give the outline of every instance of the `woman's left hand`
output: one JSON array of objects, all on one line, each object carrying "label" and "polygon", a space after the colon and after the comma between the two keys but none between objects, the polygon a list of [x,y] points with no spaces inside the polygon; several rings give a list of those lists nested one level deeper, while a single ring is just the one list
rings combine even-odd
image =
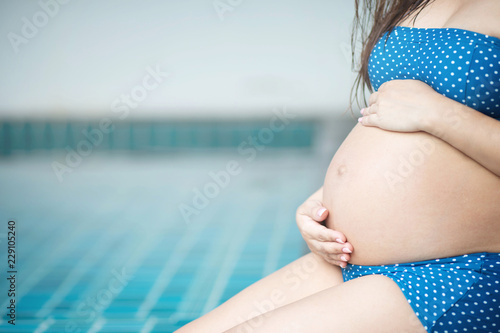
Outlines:
[{"label": "woman's left hand", "polygon": [[430,116],[444,101],[444,96],[436,92],[433,88],[421,81],[417,80],[393,80],[384,83],[379,87],[378,91],[373,93],[369,99],[369,106],[361,110],[362,116],[358,121],[365,126],[372,126],[387,130],[401,132],[411,132],[422,131],[426,126]]}]

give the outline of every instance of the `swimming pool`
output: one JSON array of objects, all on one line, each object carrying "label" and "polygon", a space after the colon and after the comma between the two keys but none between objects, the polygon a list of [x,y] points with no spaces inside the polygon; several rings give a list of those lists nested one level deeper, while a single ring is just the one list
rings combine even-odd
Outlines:
[{"label": "swimming pool", "polygon": [[[18,144],[18,149],[0,159],[0,245],[3,255],[7,253],[8,221],[15,221],[16,234],[15,297],[6,296],[11,283],[6,279],[0,279],[0,305],[3,310],[0,332],[171,332],[215,307],[250,284],[301,256],[306,248],[295,223],[295,209],[321,184],[332,153],[350,129],[343,123],[338,123],[336,128],[328,131],[331,137],[318,135],[317,139],[331,150],[327,153],[316,145],[304,144],[304,127],[298,126],[278,145],[243,155],[232,143],[221,149],[177,149],[156,153],[135,149],[120,151],[107,148],[94,151],[59,178],[53,166],[54,162],[64,162],[66,155],[58,149],[26,149],[26,125],[19,126],[17,139],[11,141],[11,148]],[[245,133],[223,131],[214,142],[238,143]],[[8,324],[7,307],[13,297],[15,301],[16,327]],[[5,275],[8,270],[6,254],[0,268]],[[190,131],[199,136],[200,131]]]},{"label": "swimming pool", "polygon": [[[300,256],[304,250],[303,243],[294,221],[295,208],[322,182],[323,166],[310,163],[311,153],[301,151],[262,153],[252,162],[240,162],[241,172],[230,179],[198,214],[186,219],[178,208],[183,204],[191,206],[197,190],[214,181],[208,173],[224,170],[228,161],[238,158],[227,153],[164,155],[98,155],[85,162],[61,183],[57,181],[51,168],[52,157],[44,155],[17,156],[0,161],[1,245],[6,246],[7,220],[16,221],[17,259],[16,332],[170,332],[211,309],[251,283]],[[13,332],[5,317],[1,325],[1,332]],[[0,290],[8,290],[7,280],[1,279]],[[6,309],[8,299],[2,296],[2,309]]]}]

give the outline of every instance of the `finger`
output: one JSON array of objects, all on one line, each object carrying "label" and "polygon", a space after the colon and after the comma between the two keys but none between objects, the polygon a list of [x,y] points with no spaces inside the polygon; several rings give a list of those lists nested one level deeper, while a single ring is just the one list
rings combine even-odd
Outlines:
[{"label": "finger", "polygon": [[335,241],[335,234],[332,233],[331,230],[313,220],[309,220],[304,223],[303,227],[303,231],[309,239],[322,242],[328,241],[333,242]]},{"label": "finger", "polygon": [[345,244],[341,244],[343,245],[342,250],[343,254],[344,253],[350,254],[353,253],[354,249],[354,248],[351,243],[347,242],[343,243]]},{"label": "finger", "polygon": [[[349,243],[340,244],[333,242],[323,242],[315,240],[310,240],[310,244],[316,251],[332,257],[337,260],[347,261],[350,260],[351,255],[353,252],[353,246]],[[341,257],[344,256],[345,260]]]},{"label": "finger", "polygon": [[324,258],[325,261],[331,264],[336,266],[340,266],[342,268],[346,268],[347,264],[346,262],[342,262],[342,261],[335,260],[328,258]]},{"label": "finger", "polygon": [[371,94],[369,98],[369,106],[370,106],[375,103],[376,103],[376,102],[378,98],[378,94],[380,93],[377,92],[375,92]]},{"label": "finger", "polygon": [[310,200],[306,202],[307,204],[307,209],[303,211],[303,214],[306,215],[319,222],[324,221],[328,215],[328,211],[323,205],[321,201],[317,200]]},{"label": "finger", "polygon": [[336,260],[340,262],[345,262],[347,263],[351,258],[352,257],[348,254],[347,254],[343,253],[345,254],[330,255],[330,257],[334,260]]},{"label": "finger", "polygon": [[378,126],[378,115],[376,114],[373,114],[369,115],[358,118],[358,122],[365,126]]},{"label": "finger", "polygon": [[330,262],[334,262],[338,264],[342,263],[345,264],[349,263],[350,257],[346,257],[344,256],[340,257],[332,256],[328,256],[328,261]]},{"label": "finger", "polygon": [[303,230],[309,237],[311,239],[324,242],[327,241],[331,242],[335,242],[343,244],[346,240],[345,236],[340,232],[327,228],[315,221],[309,220],[304,223]]},{"label": "finger", "polygon": [[313,241],[308,245],[310,245],[310,249],[314,252],[319,254],[323,257],[335,261],[344,262],[348,262],[351,258],[350,254],[346,253],[343,253],[343,247],[339,244],[328,242],[319,242]]},{"label": "finger", "polygon": [[372,104],[371,106],[364,108],[362,114],[363,116],[367,116],[372,114],[376,114],[378,109],[378,104]]},{"label": "finger", "polygon": [[334,242],[324,242],[313,240],[312,239],[311,243],[317,250],[319,252],[330,255],[338,256],[339,261],[341,255],[349,255],[341,250],[343,249],[343,244],[341,244]]},{"label": "finger", "polygon": [[319,207],[313,208],[311,212],[311,216],[314,220],[319,222],[324,221],[327,217],[329,213],[327,209],[325,207],[321,206]]},{"label": "finger", "polygon": [[332,265],[341,267],[342,268],[346,268],[347,264],[347,263],[339,261],[333,260],[326,258],[324,258],[325,261]]}]

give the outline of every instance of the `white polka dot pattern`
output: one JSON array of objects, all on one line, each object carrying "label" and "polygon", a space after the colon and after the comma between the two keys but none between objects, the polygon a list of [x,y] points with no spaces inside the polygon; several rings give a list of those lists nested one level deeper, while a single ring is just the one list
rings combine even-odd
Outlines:
[{"label": "white polka dot pattern", "polygon": [[423,28],[399,27],[394,28],[390,35],[386,32],[380,39],[370,55],[369,64],[369,75],[372,86],[376,91],[384,82],[396,79],[412,79],[421,80],[445,96],[479,111],[487,115],[500,120],[500,39],[468,30],[449,28]]},{"label": "white polka dot pattern", "polygon": [[430,333],[455,333],[476,332],[489,333],[500,332],[500,253],[477,253],[461,256],[429,260],[420,262],[377,266],[364,266],[348,264],[346,268],[342,270],[344,282],[358,277],[375,274],[389,277],[398,285],[424,327]]}]

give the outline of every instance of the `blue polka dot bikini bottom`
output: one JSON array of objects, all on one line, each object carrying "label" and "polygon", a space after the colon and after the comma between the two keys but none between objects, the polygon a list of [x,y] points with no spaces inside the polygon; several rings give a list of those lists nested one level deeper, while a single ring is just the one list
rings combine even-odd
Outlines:
[{"label": "blue polka dot bikini bottom", "polygon": [[484,252],[453,257],[429,260],[420,262],[375,266],[365,266],[348,264],[346,268],[342,270],[344,281],[352,280],[358,277],[374,274],[386,276],[392,279],[398,285],[424,327],[429,333],[476,332],[483,332],[487,333],[500,332],[500,253],[488,253]]}]

